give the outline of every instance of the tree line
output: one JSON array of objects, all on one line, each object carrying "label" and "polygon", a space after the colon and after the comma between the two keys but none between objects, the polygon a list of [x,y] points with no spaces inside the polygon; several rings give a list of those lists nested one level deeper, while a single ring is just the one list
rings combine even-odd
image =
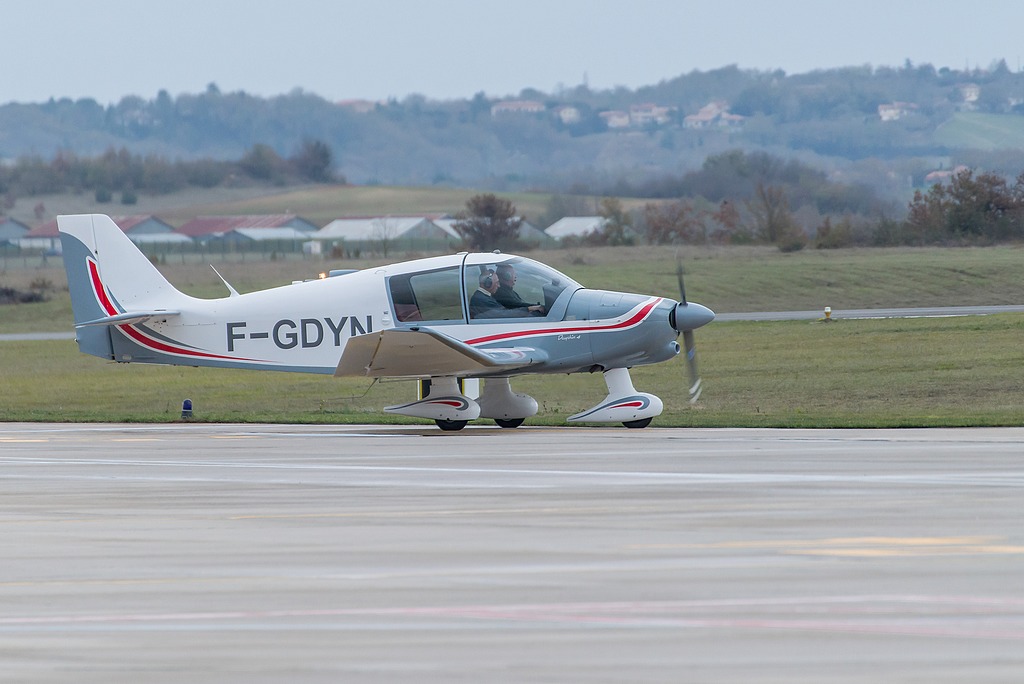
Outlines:
[{"label": "tree line", "polygon": [[[999,174],[963,169],[924,191],[918,190],[906,208],[905,218],[893,218],[881,204],[873,208],[874,214],[853,213],[851,205],[833,204],[836,197],[845,195],[843,189],[809,197],[816,207],[802,205],[794,212],[792,199],[802,193],[801,185],[764,175],[750,179],[753,191],[708,203],[706,198],[679,198],[668,202],[648,203],[633,217],[622,218],[622,212],[613,205],[603,204],[601,214],[607,219],[613,241],[621,234],[623,223],[652,244],[740,244],[753,243],[772,244],[787,252],[810,246],[827,249],[854,246],[981,245],[1024,241],[1024,172],[1011,181]],[[591,243],[608,243],[608,236],[592,236]],[[842,209],[819,212],[814,209]]]},{"label": "tree line", "polygon": [[[659,245],[684,244],[769,244],[789,252],[809,247],[828,249],[855,246],[983,245],[1024,240],[1024,172],[1011,182],[1000,174],[963,169],[924,191],[917,191],[905,209],[878,201],[869,191],[828,181],[822,173],[793,161],[786,161],[763,154],[734,151],[707,159],[702,170],[633,190],[633,198],[642,192],[655,199],[636,209],[626,209],[619,196],[603,196],[595,209],[581,204],[579,196],[553,195],[549,201],[548,222],[565,215],[598,214],[604,218],[604,229],[583,236],[562,238],[562,245],[617,246],[642,242]],[[489,194],[472,197],[456,226],[471,249],[513,249],[518,220],[514,205]]]},{"label": "tree line", "polygon": [[[730,151],[708,157],[699,170],[635,184],[616,183],[598,204],[595,211],[605,218],[605,230],[582,238],[568,239],[566,244],[620,245],[643,241],[652,244],[773,244],[784,250],[854,246],[986,244],[1024,240],[1024,172],[1012,180],[993,172],[964,169],[924,191],[918,190],[905,208],[879,199],[869,187],[830,180],[824,173],[798,161],[787,160],[761,152]],[[284,185],[295,182],[345,182],[332,172],[332,149],[320,140],[305,140],[292,156],[283,158],[267,145],[256,144],[236,161],[197,160],[172,162],[157,155],[135,156],[123,148],[89,159],[61,151],[48,161],[34,155],[0,167],[0,192],[8,209],[20,197],[69,191],[95,192],[98,202],[113,201],[112,193],[120,193],[122,204],[134,204],[135,193],[163,194],[189,187],[208,187],[244,182]],[[456,225],[470,248],[514,249],[520,218],[511,202],[486,192],[469,200]],[[580,195],[553,194],[544,215],[535,218],[543,228],[563,216],[595,214],[592,201]],[[626,210],[619,196],[651,199],[640,209]]]},{"label": "tree line", "polygon": [[14,164],[0,165],[0,193],[6,208],[11,208],[19,198],[67,192],[93,192],[100,203],[112,201],[116,192],[123,204],[134,204],[138,193],[158,195],[171,193],[191,187],[207,188],[249,182],[285,185],[303,182],[345,182],[333,169],[333,152],[327,144],[318,140],[304,140],[292,156],[282,157],[267,145],[256,144],[238,160],[224,161],[209,159],[171,161],[156,154],[132,154],[127,148],[111,149],[96,157],[81,157],[69,151],[59,151],[48,161],[37,155],[19,158]]}]

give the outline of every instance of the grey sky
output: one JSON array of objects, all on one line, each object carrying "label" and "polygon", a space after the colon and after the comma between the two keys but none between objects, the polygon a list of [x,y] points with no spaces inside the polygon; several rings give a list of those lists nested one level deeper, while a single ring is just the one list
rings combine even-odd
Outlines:
[{"label": "grey sky", "polygon": [[924,0],[789,0],[755,1],[687,0],[294,0],[273,3],[248,0],[178,0],[156,3],[120,0],[4,0],[0,5],[0,28],[6,59],[0,71],[0,102],[41,102],[53,97],[92,97],[105,105],[131,93],[151,99],[163,88],[172,95],[201,92],[212,81],[224,92],[240,90],[267,97],[300,88],[330,99],[379,99],[419,93],[433,99],[466,98],[481,90],[492,96],[515,94],[529,86],[548,92],[586,80],[595,89],[653,84],[693,70],[704,71],[732,64],[756,70],[780,68],[791,74],[840,66],[901,66],[905,60],[955,68],[984,67],[1001,58],[1015,71],[1024,57],[1024,1],[986,0],[958,4]]}]

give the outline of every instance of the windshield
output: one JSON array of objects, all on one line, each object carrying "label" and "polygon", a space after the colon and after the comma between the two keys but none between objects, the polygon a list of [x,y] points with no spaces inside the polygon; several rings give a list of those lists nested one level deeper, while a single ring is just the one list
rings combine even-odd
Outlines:
[{"label": "windshield", "polygon": [[[566,290],[574,291],[582,287],[569,277],[544,264],[522,257],[507,258],[501,261],[485,263],[475,254],[471,264],[466,266],[465,281],[470,307],[470,319],[544,316],[549,313],[560,295]],[[500,308],[494,305],[495,301],[500,304]],[[490,299],[484,296],[489,293]]]}]

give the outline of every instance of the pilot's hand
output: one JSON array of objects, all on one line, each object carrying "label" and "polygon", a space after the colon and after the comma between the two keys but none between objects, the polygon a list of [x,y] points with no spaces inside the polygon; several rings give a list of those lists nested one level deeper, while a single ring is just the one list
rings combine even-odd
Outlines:
[{"label": "pilot's hand", "polygon": [[546,311],[544,306],[540,305],[533,305],[528,307],[528,312],[529,310],[532,314],[541,315],[545,315]]}]

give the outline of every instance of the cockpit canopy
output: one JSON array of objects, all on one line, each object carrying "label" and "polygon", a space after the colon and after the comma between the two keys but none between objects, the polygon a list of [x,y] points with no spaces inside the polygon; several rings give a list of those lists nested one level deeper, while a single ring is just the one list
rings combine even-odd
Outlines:
[{"label": "cockpit canopy", "polygon": [[387,281],[397,323],[409,323],[421,321],[460,323],[478,319],[470,315],[468,303],[481,284],[481,277],[490,274],[497,279],[507,281],[510,275],[514,278],[513,290],[525,304],[544,306],[543,312],[528,313],[522,307],[510,308],[502,318],[534,316],[551,317],[559,310],[563,310],[570,295],[582,286],[567,276],[548,266],[528,258],[497,254],[466,254],[458,264],[392,275]]}]

